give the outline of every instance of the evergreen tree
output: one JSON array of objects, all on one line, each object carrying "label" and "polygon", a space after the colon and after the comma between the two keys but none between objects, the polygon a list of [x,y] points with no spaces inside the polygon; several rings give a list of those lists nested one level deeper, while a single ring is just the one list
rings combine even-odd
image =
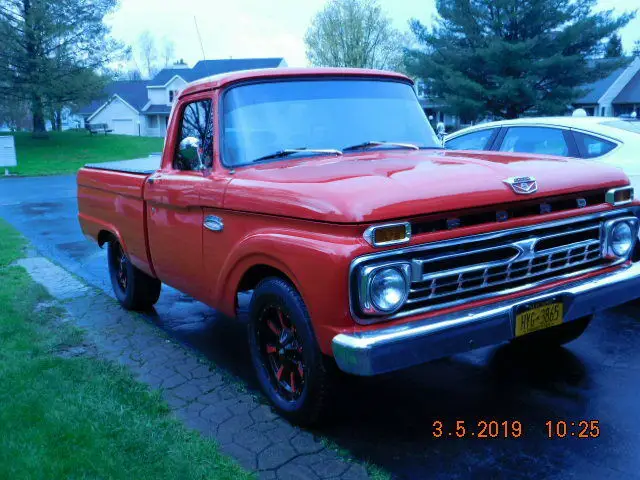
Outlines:
[{"label": "evergreen tree", "polygon": [[620,36],[614,33],[608,41],[605,52],[605,58],[618,58],[623,56],[624,54],[623,48],[622,41]]},{"label": "evergreen tree", "polygon": [[106,79],[96,72],[106,72],[106,66],[124,52],[124,47],[109,37],[109,29],[103,22],[104,16],[115,9],[118,0],[3,0],[0,7],[0,98],[28,103],[33,121],[34,136],[46,136],[45,117],[47,112],[57,119],[63,106],[88,100],[97,95],[103,88]]},{"label": "evergreen tree", "polygon": [[625,62],[623,58],[605,62],[594,61],[603,56],[605,48],[603,41],[629,22],[634,14],[625,14],[615,17],[611,11],[594,12],[595,0],[436,0],[439,16],[433,28],[429,29],[416,20],[412,20],[411,28],[422,48],[408,50],[405,57],[407,69],[410,73],[428,81],[434,93],[448,104],[453,112],[471,120],[489,113],[501,118],[515,118],[529,112],[548,114],[564,112],[569,104],[582,93],[579,87],[593,82],[607,75]]}]

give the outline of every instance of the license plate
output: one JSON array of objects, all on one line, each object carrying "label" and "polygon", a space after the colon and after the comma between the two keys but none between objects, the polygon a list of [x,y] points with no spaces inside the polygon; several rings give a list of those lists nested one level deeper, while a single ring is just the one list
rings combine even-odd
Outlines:
[{"label": "license plate", "polygon": [[515,336],[518,337],[540,330],[563,324],[563,302],[552,302],[528,306],[517,312],[515,320]]}]

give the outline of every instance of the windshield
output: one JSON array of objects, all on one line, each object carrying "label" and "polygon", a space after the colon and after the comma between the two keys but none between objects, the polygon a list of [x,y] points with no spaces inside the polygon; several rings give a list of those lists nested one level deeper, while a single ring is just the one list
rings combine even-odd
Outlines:
[{"label": "windshield", "polygon": [[[274,153],[292,149],[307,149],[293,155],[277,156],[275,160],[282,161],[318,154],[312,150],[341,149],[373,141],[411,144],[425,148],[436,148],[441,146],[417,100],[415,93],[409,84],[391,81],[359,80],[317,80],[269,82],[239,86],[228,90],[223,99],[223,163],[231,167],[245,165],[263,157],[271,157]],[[402,148],[391,144],[374,147],[379,148]]]}]

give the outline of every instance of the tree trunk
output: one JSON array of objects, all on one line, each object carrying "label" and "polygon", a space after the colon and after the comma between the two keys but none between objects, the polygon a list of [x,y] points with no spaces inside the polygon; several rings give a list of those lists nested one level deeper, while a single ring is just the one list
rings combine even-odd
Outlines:
[{"label": "tree trunk", "polygon": [[61,109],[56,109],[55,112],[55,131],[60,132],[62,131],[62,114]]},{"label": "tree trunk", "polygon": [[[27,78],[37,75],[37,65],[38,49],[36,33],[37,28],[31,10],[31,0],[22,0],[23,13],[25,21],[25,46],[28,57]],[[47,136],[42,96],[37,92],[31,93],[31,109],[33,124],[33,131],[32,136],[35,138],[47,138]]]},{"label": "tree trunk", "polygon": [[519,113],[518,109],[516,105],[508,105],[505,113],[505,119],[515,119],[519,117]]},{"label": "tree trunk", "polygon": [[44,111],[41,97],[37,95],[34,95],[31,104],[31,109],[33,121],[33,138],[46,138],[47,134],[45,120]]}]

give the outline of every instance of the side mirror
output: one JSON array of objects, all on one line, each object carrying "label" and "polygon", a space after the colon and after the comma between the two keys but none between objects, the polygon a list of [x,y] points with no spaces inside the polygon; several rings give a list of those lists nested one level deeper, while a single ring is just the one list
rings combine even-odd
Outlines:
[{"label": "side mirror", "polygon": [[186,165],[189,165],[192,170],[200,170],[204,169],[204,165],[202,161],[202,148],[199,139],[192,137],[186,137],[179,143],[179,155]]}]

